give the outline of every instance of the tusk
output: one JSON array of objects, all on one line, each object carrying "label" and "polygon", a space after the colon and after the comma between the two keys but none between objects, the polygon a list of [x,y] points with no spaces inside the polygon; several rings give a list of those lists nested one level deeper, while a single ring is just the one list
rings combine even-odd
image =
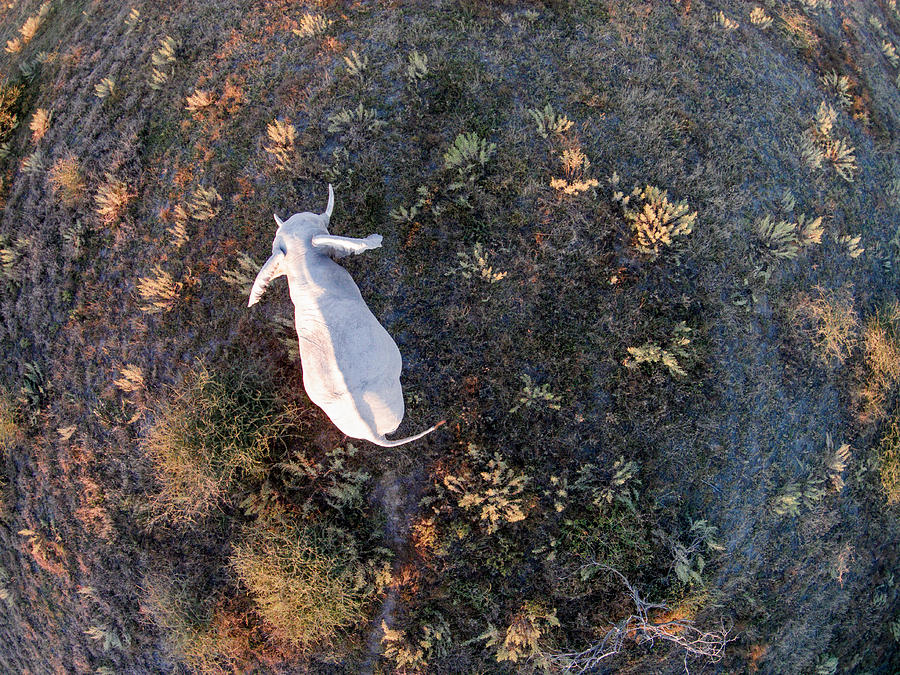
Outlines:
[{"label": "tusk", "polygon": [[274,219],[278,226],[278,227],[282,227],[284,223],[283,222],[277,215],[273,213],[273,215]]},{"label": "tusk", "polygon": [[272,280],[285,273],[282,266],[285,255],[281,250],[272,254],[260,270],[254,282],[250,295],[248,303],[248,307],[254,305],[265,291],[267,287]]},{"label": "tusk", "polygon": [[328,187],[329,193],[328,203],[324,214],[326,221],[330,222],[330,219],[333,211],[334,203],[334,192],[331,184],[329,183]]}]

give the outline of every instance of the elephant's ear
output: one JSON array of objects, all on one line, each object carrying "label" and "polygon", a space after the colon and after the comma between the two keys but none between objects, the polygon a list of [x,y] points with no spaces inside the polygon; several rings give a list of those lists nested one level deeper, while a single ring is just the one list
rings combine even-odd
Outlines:
[{"label": "elephant's ear", "polygon": [[265,291],[271,281],[285,273],[283,266],[285,255],[284,251],[276,250],[269,258],[260,270],[254,282],[250,295],[248,303],[248,307],[254,305]]}]

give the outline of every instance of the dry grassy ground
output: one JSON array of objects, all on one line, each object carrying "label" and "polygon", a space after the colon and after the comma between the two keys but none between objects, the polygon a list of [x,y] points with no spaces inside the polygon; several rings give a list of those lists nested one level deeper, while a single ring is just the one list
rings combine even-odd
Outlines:
[{"label": "dry grassy ground", "polygon": [[[0,99],[0,344],[0,671],[13,673],[280,672],[553,672],[593,665],[596,672],[894,673],[900,668],[900,589],[897,506],[900,497],[900,311],[895,308],[900,267],[900,7],[892,0],[703,1],[377,2],[112,3],[18,0],[0,7],[3,90]],[[249,311],[246,292],[275,232],[271,214],[324,209],[329,181],[337,197],[331,232],[352,236],[384,234],[384,248],[343,262],[403,353],[407,416],[401,436],[446,417],[448,425],[422,442],[390,451],[358,442],[355,451],[304,395],[283,282]],[[605,641],[616,653],[594,662],[571,656]],[[625,579],[652,607],[641,618]]]}]

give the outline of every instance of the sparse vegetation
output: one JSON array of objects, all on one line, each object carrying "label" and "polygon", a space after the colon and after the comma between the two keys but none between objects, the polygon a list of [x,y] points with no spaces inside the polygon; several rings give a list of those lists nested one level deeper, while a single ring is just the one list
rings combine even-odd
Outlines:
[{"label": "sparse vegetation", "polygon": [[412,638],[403,630],[392,629],[382,620],[382,628],[383,634],[381,641],[384,648],[384,657],[390,661],[398,669],[402,671],[406,670],[419,671],[427,670],[429,664],[435,657],[444,655],[451,644],[449,628],[444,622],[438,622],[433,626],[429,624],[422,625],[420,635],[416,638]]},{"label": "sparse vegetation", "polygon": [[298,28],[291,29],[296,36],[307,38],[319,35],[326,31],[331,21],[322,15],[315,13],[306,13],[301,17]]},{"label": "sparse vegetation", "polygon": [[214,187],[198,187],[193,194],[189,206],[193,218],[199,221],[205,221],[213,219],[218,213],[221,207],[222,197]]},{"label": "sparse vegetation", "polygon": [[12,84],[5,82],[0,85],[0,141],[5,141],[11,134],[19,124],[20,107],[21,101],[24,91],[24,86],[20,84]]},{"label": "sparse vegetation", "polygon": [[504,632],[490,625],[487,632],[481,638],[487,640],[486,646],[496,648],[496,661],[515,663],[530,661],[540,668],[548,668],[549,662],[545,654],[547,647],[545,635],[554,627],[559,627],[560,623],[556,615],[556,610],[550,610],[533,603],[527,603],[515,616]]},{"label": "sparse vegetation", "polygon": [[864,369],[860,391],[861,405],[861,417],[865,420],[878,420],[884,417],[900,382],[900,304],[893,302],[867,320],[863,335]]},{"label": "sparse vegetation", "polygon": [[691,342],[691,335],[692,331],[683,321],[675,326],[672,336],[665,349],[652,342],[647,342],[640,346],[627,348],[630,358],[625,359],[624,364],[628,369],[636,369],[643,363],[651,364],[660,363],[666,367],[670,374],[683,377],[688,374],[681,364],[692,356],[688,348]]},{"label": "sparse vegetation", "polygon": [[48,130],[52,119],[52,113],[43,108],[39,108],[35,112],[32,117],[29,127],[32,133],[32,142],[37,143],[41,140]]},{"label": "sparse vegetation", "polygon": [[25,174],[34,176],[44,171],[45,167],[45,161],[43,152],[39,149],[36,149],[23,160],[21,166],[22,172]]},{"label": "sparse vegetation", "polygon": [[191,113],[196,114],[209,107],[214,103],[214,99],[211,93],[207,91],[198,89],[185,99],[185,109]]},{"label": "sparse vegetation", "polygon": [[759,28],[764,29],[769,28],[772,24],[773,20],[761,6],[755,6],[749,14],[751,23],[758,26]]},{"label": "sparse vegetation", "polygon": [[177,59],[176,52],[178,45],[174,38],[170,36],[166,36],[159,41],[159,47],[154,53],[151,58],[152,68],[149,80],[150,87],[155,90],[162,89],[171,76],[174,69],[174,65]]},{"label": "sparse vegetation", "polygon": [[474,182],[483,168],[496,151],[496,144],[489,142],[472,132],[458,135],[449,149],[443,155],[444,170],[455,172],[456,179],[448,185],[450,189],[458,189],[468,183]]},{"label": "sparse vegetation", "polygon": [[842,75],[835,71],[832,71],[822,76],[820,80],[824,88],[832,94],[836,98],[843,108],[850,109],[853,102],[850,92],[850,83],[849,79],[846,75]]},{"label": "sparse vegetation", "polygon": [[504,523],[513,523],[523,520],[527,517],[527,511],[521,495],[529,481],[528,476],[516,471],[497,453],[491,458],[486,457],[481,449],[474,445],[469,445],[468,454],[477,468],[467,468],[461,476],[447,475],[443,478],[443,485],[456,496],[458,506],[463,509],[474,512],[489,534],[496,532]]},{"label": "sparse vegetation", "polygon": [[557,115],[549,103],[542,109],[529,109],[528,112],[537,126],[538,133],[544,138],[548,138],[552,134],[563,134],[571,129],[574,123],[564,115]]},{"label": "sparse vegetation", "polygon": [[113,381],[117,388],[126,393],[132,393],[144,389],[144,379],[143,374],[139,367],[132,365],[125,365],[120,371],[120,377]]},{"label": "sparse vegetation", "polygon": [[428,59],[427,55],[419,53],[417,50],[413,50],[408,57],[408,63],[406,69],[406,76],[409,82],[412,84],[425,79],[429,73],[428,63]]},{"label": "sparse vegetation", "polygon": [[350,110],[344,109],[328,117],[328,133],[339,135],[342,142],[352,146],[358,145],[366,136],[375,132],[384,127],[386,123],[378,118],[378,112],[373,108],[365,108],[361,102],[357,108]]},{"label": "sparse vegetation", "polygon": [[560,157],[565,178],[553,178],[550,183],[552,187],[568,195],[577,195],[599,186],[599,181],[586,175],[590,163],[580,148],[575,147],[563,151]]},{"label": "sparse vegetation", "polygon": [[[0,374],[11,429],[0,462],[0,672],[400,673],[677,672],[892,672],[900,668],[897,578],[889,565],[900,553],[894,461],[900,380],[897,297],[900,185],[896,2],[704,2],[370,3],[196,3],[172,13],[160,4],[54,3],[38,23],[40,0],[0,8],[4,42],[14,41],[0,77],[0,338],[6,358]],[[441,430],[409,446],[387,450],[344,438],[304,393],[295,318],[282,279],[263,305],[247,309],[247,293],[272,242],[272,215],[322,210],[329,181],[336,187],[335,235],[383,234],[383,249],[340,261],[402,352],[405,416],[398,438],[446,418]]]},{"label": "sparse vegetation", "polygon": [[108,77],[103,77],[94,87],[96,96],[102,100],[112,96],[116,91],[115,81]]},{"label": "sparse vegetation", "polygon": [[348,74],[355,77],[362,78],[368,66],[368,56],[358,54],[355,50],[351,50],[348,55],[344,56],[343,58]]},{"label": "sparse vegetation", "polygon": [[248,616],[228,612],[220,604],[217,608],[211,598],[198,597],[188,580],[177,576],[166,576],[156,573],[144,579],[142,585],[144,589],[142,610],[160,632],[170,655],[203,673],[220,673],[249,662],[253,652],[253,645],[245,627],[248,622]]},{"label": "sparse vegetation", "polygon": [[[767,214],[754,225],[756,239],[754,247],[757,261],[755,275],[765,284],[785,260],[794,260],[806,249],[821,242],[824,230],[821,216],[810,220],[802,213],[796,221],[777,220]],[[792,195],[785,193],[789,198],[785,203],[789,212],[793,210]]]},{"label": "sparse vegetation", "polygon": [[465,252],[457,252],[458,268],[451,271],[450,274],[458,274],[465,279],[480,279],[489,283],[493,284],[502,280],[507,276],[507,272],[494,271],[493,267],[488,264],[486,254],[483,247],[480,243],[476,243],[474,247],[471,255]]},{"label": "sparse vegetation", "polygon": [[551,392],[548,384],[536,385],[528,374],[524,374],[520,376],[523,385],[515,405],[508,412],[513,413],[522,408],[528,408],[542,404],[553,410],[560,410],[561,408],[559,396]]},{"label": "sparse vegetation", "polygon": [[11,444],[17,439],[19,432],[18,427],[15,421],[15,417],[14,408],[12,403],[4,392],[0,392],[0,457],[4,457],[8,454]]},{"label": "sparse vegetation", "polygon": [[175,306],[183,286],[182,282],[176,282],[169,273],[157,265],[153,268],[151,276],[141,277],[138,281],[137,288],[138,294],[143,302],[142,310],[151,314],[170,311]]},{"label": "sparse vegetation", "polygon": [[716,13],[716,23],[721,27],[728,31],[735,30],[740,26],[738,22],[724,14],[721,10]]}]

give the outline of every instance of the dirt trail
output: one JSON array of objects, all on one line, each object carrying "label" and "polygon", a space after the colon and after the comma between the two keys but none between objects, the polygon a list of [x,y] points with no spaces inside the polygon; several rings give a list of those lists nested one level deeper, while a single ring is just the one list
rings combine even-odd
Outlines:
[{"label": "dirt trail", "polygon": [[392,625],[398,594],[398,585],[396,581],[409,556],[409,531],[412,518],[418,507],[418,500],[423,488],[423,477],[419,475],[410,476],[405,478],[399,476],[390,468],[379,479],[372,499],[384,510],[386,519],[385,530],[387,541],[395,555],[392,573],[395,580],[389,587],[379,610],[370,627],[367,642],[367,652],[359,673],[365,675],[372,675],[377,660],[381,652],[382,622]]}]

